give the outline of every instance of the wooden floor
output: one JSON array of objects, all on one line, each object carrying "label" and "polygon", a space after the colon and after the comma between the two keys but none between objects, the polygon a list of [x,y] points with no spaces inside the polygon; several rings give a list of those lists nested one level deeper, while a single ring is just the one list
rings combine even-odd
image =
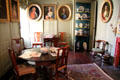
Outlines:
[{"label": "wooden floor", "polygon": [[[76,53],[72,51],[71,51],[68,57],[68,64],[82,64],[95,63],[99,65],[103,70],[115,80],[120,80],[120,70],[118,67],[117,69],[115,68],[110,64],[106,64],[106,63],[102,65],[101,64],[101,60],[98,58],[96,58],[96,59],[91,56],[90,53],[91,52],[82,51],[84,52],[76,52]],[[11,71],[7,71],[9,72],[5,74],[2,78],[3,79],[0,79],[1,80],[14,80],[10,78],[12,77],[10,76],[14,75],[12,70],[9,70]]]},{"label": "wooden floor", "polygon": [[101,59],[101,58],[98,57],[94,58],[91,56],[90,52],[82,51],[84,52],[75,52],[77,53],[72,52],[69,54],[68,63],[69,64],[83,64],[92,63],[96,63],[96,64],[100,66],[98,67],[100,67],[109,75],[115,80],[120,80],[120,68],[114,68],[112,64],[110,63],[103,63]]}]

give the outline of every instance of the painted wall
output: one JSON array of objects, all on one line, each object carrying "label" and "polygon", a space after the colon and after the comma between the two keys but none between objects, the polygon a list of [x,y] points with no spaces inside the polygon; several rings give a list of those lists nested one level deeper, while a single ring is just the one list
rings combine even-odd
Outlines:
[{"label": "painted wall", "polygon": [[0,77],[4,75],[11,66],[11,62],[8,52],[8,47],[10,47],[11,39],[12,38],[20,37],[20,33],[19,29],[20,31],[19,27],[19,23],[12,23],[8,22],[10,23],[0,23]]},{"label": "painted wall", "polygon": [[104,0],[98,0],[98,9],[97,14],[98,12],[97,17],[98,17],[97,20],[97,27],[96,36],[96,40],[100,39],[108,41],[110,45],[109,50],[109,51],[113,57],[115,49],[115,47],[116,37],[120,35],[116,35],[115,37],[115,35],[112,30],[114,30],[111,28],[111,24],[113,28],[115,28],[117,25],[118,18],[117,20],[119,8],[120,2],[120,0],[112,0],[113,4],[113,13],[111,18],[109,22],[107,23],[103,23],[100,17],[101,6]]},{"label": "painted wall", "polygon": [[[71,7],[72,15],[70,20],[68,21],[61,21],[57,19],[55,20],[48,20],[48,21],[43,18],[44,17],[43,14],[41,19],[37,21],[33,21],[28,18],[27,13],[28,15],[27,11],[27,7],[26,9],[21,8],[23,7],[21,6],[20,18],[22,19],[20,19],[21,27],[21,34],[22,32],[21,36],[24,37],[26,44],[25,42],[26,47],[31,47],[34,37],[34,35],[33,37],[34,32],[42,32],[46,34],[47,33],[53,34],[57,34],[59,32],[66,32],[67,36],[66,34],[67,39],[66,37],[67,40],[65,40],[70,42],[70,46],[71,45],[73,44],[73,40],[72,38],[73,34],[73,30],[74,18],[73,20],[74,16],[73,18],[74,14],[74,9],[73,11],[74,7],[73,8],[74,4],[74,0],[31,0],[29,3],[29,4],[36,3],[40,5],[42,9],[44,5],[47,4],[52,5],[50,4],[54,4],[56,5],[56,9],[59,5],[67,4]],[[42,11],[43,13],[43,8]],[[25,32],[26,30],[26,34]]]},{"label": "painted wall", "polygon": [[71,19],[68,21],[60,21],[59,19],[48,21],[44,20],[43,16],[45,15],[42,15],[42,18],[40,20],[36,21],[31,21],[28,17],[28,15],[27,8],[22,9],[24,8],[23,7],[21,4],[20,14],[21,22],[20,20],[21,26],[21,36],[25,39],[25,43],[26,47],[31,47],[32,45],[33,40],[34,42],[34,35],[33,37],[34,32],[40,32],[53,34],[57,34],[59,32],[65,32],[67,33],[66,38],[67,36],[66,41],[70,41],[69,42],[72,48],[74,48],[75,39],[74,34],[74,25],[75,25],[74,23],[75,19],[74,21],[75,14],[74,16],[75,12],[75,2],[85,2],[83,3],[89,2],[90,4],[91,1],[91,21],[90,27],[91,25],[90,29],[90,48],[92,48],[93,44],[91,42],[92,42],[94,38],[93,37],[94,33],[93,33],[95,28],[93,28],[95,20],[95,11],[96,7],[95,6],[95,2],[90,0],[39,0],[41,1],[37,0],[33,0],[29,1],[29,5],[30,4],[36,3],[40,5],[42,9],[42,13],[43,11],[43,6],[46,4],[50,4],[48,5],[55,4],[56,6],[56,8],[60,5],[68,4],[71,8],[72,14]]},{"label": "painted wall", "polygon": [[[31,43],[32,39],[31,40],[33,32],[37,31],[49,33],[66,32],[67,34],[67,41],[69,41],[72,48],[74,45],[74,24],[75,26],[74,21],[75,14],[74,16],[75,2],[77,0],[30,0],[31,2],[29,3],[37,3],[41,5],[46,4],[56,4],[58,8],[59,5],[65,4],[69,4],[71,8],[72,14],[72,16],[70,20],[65,22],[61,21],[57,20],[59,19],[52,21],[44,21],[42,16],[41,20],[37,21],[37,22],[29,20],[27,16],[27,9],[26,9],[21,8],[22,13],[21,11],[20,13],[21,14],[20,17],[21,22],[20,20],[21,25],[18,23],[12,23],[14,22],[6,23],[0,23],[0,78],[5,72],[6,74],[6,72],[11,65],[10,60],[8,54],[8,47],[10,47],[11,39],[12,38],[20,37],[20,31],[22,31],[21,36],[24,37],[25,41],[25,43],[28,47],[32,45],[28,43]],[[81,1],[87,1],[85,0],[78,0]],[[87,0],[89,1],[91,0]],[[23,27],[20,27],[21,26]]]}]

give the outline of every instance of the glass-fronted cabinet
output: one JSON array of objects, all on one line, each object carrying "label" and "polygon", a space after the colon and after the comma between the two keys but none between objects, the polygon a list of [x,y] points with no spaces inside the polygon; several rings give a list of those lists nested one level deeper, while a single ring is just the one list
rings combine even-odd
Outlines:
[{"label": "glass-fronted cabinet", "polygon": [[89,41],[90,27],[90,16],[91,4],[89,3],[84,3],[76,2],[75,15],[75,51],[78,51],[87,50],[89,45]]}]

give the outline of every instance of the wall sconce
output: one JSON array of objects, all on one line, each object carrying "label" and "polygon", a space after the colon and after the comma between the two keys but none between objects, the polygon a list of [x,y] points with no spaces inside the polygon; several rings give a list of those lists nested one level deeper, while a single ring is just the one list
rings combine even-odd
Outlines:
[{"label": "wall sconce", "polygon": [[110,25],[112,29],[112,31],[115,35],[116,36],[117,31],[117,27],[113,27],[113,24],[110,24]]}]

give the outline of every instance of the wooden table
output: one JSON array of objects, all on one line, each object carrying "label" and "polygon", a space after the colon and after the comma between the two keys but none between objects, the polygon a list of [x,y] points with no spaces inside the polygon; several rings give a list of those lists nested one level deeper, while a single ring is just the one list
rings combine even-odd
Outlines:
[{"label": "wooden table", "polygon": [[53,56],[48,53],[43,53],[40,51],[40,48],[31,48],[33,49],[29,49],[22,51],[22,53],[23,55],[25,51],[32,51],[30,52],[34,51],[40,53],[41,52],[41,56],[40,57],[36,57],[26,58],[21,58],[20,56],[20,58],[28,61],[32,61],[35,62],[36,66],[42,66],[40,65],[45,66],[47,66],[56,61],[56,56]]}]

